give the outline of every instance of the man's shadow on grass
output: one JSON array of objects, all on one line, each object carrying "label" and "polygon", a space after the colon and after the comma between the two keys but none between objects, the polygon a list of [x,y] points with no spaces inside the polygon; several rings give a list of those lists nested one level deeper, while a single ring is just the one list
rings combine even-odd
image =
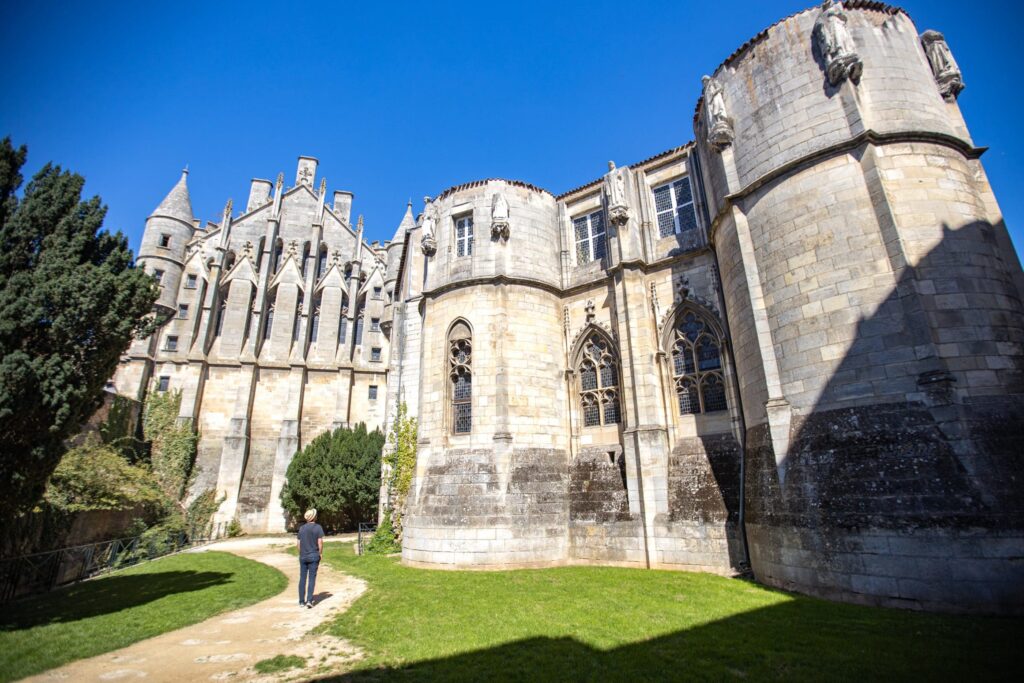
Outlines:
[{"label": "man's shadow on grass", "polygon": [[71,622],[112,613],[146,604],[168,596],[202,590],[227,583],[232,577],[232,573],[205,571],[168,571],[142,574],[110,576],[80,583],[45,594],[18,600],[5,606],[0,614],[0,632],[22,630],[44,625]]}]

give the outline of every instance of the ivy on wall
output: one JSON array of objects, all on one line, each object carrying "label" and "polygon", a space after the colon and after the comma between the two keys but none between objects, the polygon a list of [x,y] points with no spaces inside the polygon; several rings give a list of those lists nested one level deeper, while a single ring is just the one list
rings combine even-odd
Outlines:
[{"label": "ivy on wall", "polygon": [[382,520],[367,547],[367,552],[373,554],[386,554],[401,551],[402,521],[407,510],[407,502],[412,483],[416,462],[418,426],[416,418],[409,416],[406,404],[402,402],[399,406],[391,431],[388,435],[388,447],[383,457],[387,479],[387,493],[386,504]]},{"label": "ivy on wall", "polygon": [[150,443],[150,461],[153,473],[161,489],[169,498],[180,503],[184,497],[195,475],[194,469],[199,435],[194,431],[191,419],[178,420],[181,401],[181,391],[161,392],[150,391],[146,399],[143,414],[143,431],[145,439]]}]

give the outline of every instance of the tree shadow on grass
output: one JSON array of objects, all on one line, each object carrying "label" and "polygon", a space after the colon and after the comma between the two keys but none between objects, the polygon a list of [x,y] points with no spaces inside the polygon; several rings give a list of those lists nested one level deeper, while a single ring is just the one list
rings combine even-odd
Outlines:
[{"label": "tree shadow on grass", "polygon": [[142,605],[172,595],[202,590],[227,583],[234,574],[223,572],[201,571],[167,571],[138,574],[110,576],[80,583],[67,588],[21,600],[5,606],[0,618],[0,631],[15,631],[51,624],[72,622],[112,613]]},{"label": "tree shadow on grass", "polygon": [[746,612],[705,624],[604,651],[570,637],[538,637],[509,642],[490,648],[405,665],[354,672],[329,679],[338,683],[374,681],[628,681],[773,679],[794,680],[1018,680],[1024,659],[1019,643],[1024,639],[1024,619],[945,617],[824,603],[799,597],[793,601]]}]

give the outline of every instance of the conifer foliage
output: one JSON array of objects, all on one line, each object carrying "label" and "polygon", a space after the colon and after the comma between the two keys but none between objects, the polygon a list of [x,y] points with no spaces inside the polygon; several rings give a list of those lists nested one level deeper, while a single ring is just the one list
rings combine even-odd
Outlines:
[{"label": "conifer foliage", "polygon": [[98,196],[82,201],[83,178],[51,164],[45,165],[28,184],[21,199],[17,196],[27,151],[24,146],[16,149],[7,137],[0,142],[0,492],[0,524],[40,500],[45,483],[65,451],[64,442],[100,404],[104,384],[113,373],[119,357],[135,335],[146,332],[151,322],[146,319],[158,294],[156,286],[141,269],[135,269],[126,237],[100,230],[106,210]]},{"label": "conifer foliage", "polygon": [[318,510],[318,521],[327,531],[338,531],[356,528],[359,522],[376,521],[379,496],[381,453],[385,439],[379,429],[369,433],[364,424],[358,424],[355,429],[343,428],[321,434],[295,455],[287,470],[287,481],[282,490],[281,499],[284,508],[294,520],[301,520],[304,511],[312,507]]}]

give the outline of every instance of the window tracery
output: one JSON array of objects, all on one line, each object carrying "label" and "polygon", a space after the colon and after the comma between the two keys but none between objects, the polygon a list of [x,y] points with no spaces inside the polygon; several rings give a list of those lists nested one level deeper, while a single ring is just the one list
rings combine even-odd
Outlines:
[{"label": "window tracery", "polygon": [[455,434],[470,433],[472,425],[472,341],[468,326],[460,322],[449,332],[448,353],[449,375],[451,386],[451,399],[452,429]]},{"label": "window tracery", "polygon": [[593,332],[585,342],[578,367],[580,382],[580,400],[584,427],[618,424],[621,418],[620,413],[617,359],[610,343],[604,336]]},{"label": "window tracery", "polygon": [[672,368],[679,411],[680,415],[723,411],[727,409],[721,351],[722,341],[717,332],[695,311],[683,310],[673,331],[672,354]]}]

